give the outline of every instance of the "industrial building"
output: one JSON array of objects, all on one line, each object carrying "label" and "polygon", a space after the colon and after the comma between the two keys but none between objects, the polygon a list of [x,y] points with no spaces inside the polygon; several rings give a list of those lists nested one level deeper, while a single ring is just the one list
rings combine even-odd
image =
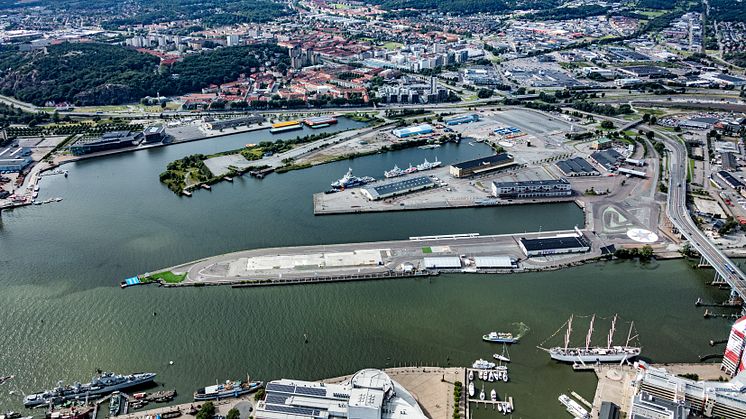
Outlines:
[{"label": "industrial building", "polygon": [[83,139],[79,140],[70,146],[70,151],[76,156],[92,153],[133,146],[137,145],[142,141],[144,136],[142,132],[122,131],[115,131],[106,133],[95,139]]},{"label": "industrial building", "polygon": [[647,77],[651,79],[660,78],[669,78],[673,76],[671,72],[665,68],[661,67],[641,65],[642,66],[635,66],[619,67],[618,70],[619,72],[636,78]]},{"label": "industrial building", "polygon": [[593,141],[591,147],[592,148],[596,150],[602,150],[611,148],[613,144],[612,140],[606,137],[602,137]]},{"label": "industrial building", "polygon": [[423,267],[426,269],[459,269],[462,267],[460,258],[456,256],[444,257],[425,257],[423,260]]},{"label": "industrial building", "polygon": [[573,253],[583,253],[590,250],[590,245],[581,232],[575,234],[563,235],[533,239],[520,238],[519,246],[527,257],[536,256]]},{"label": "industrial building", "polygon": [[722,170],[717,172],[717,176],[732,188],[737,190],[744,189],[744,184],[734,176],[726,171]]},{"label": "industrial building", "polygon": [[464,115],[452,117],[444,119],[445,125],[455,125],[479,121],[479,115],[475,114],[470,114],[468,115]]},{"label": "industrial building", "polygon": [[346,419],[426,419],[425,415],[414,396],[398,383],[390,378],[384,371],[373,369],[364,369],[356,373],[347,381],[340,384],[334,384],[285,379],[268,382],[265,389],[265,399],[257,404],[254,416],[257,419],[304,419],[333,418]]},{"label": "industrial building", "polygon": [[258,114],[249,114],[249,115],[228,119],[217,119],[210,117],[206,117],[203,121],[205,127],[212,130],[218,130],[237,127],[241,126],[245,126],[265,121],[265,118]]},{"label": "industrial building", "polygon": [[577,177],[578,176],[599,176],[600,172],[583,158],[579,157],[575,157],[567,160],[558,161],[556,165],[565,176]]},{"label": "industrial building", "polygon": [[453,177],[460,178],[481,174],[515,165],[513,156],[507,153],[500,153],[495,155],[487,157],[462,162],[451,165],[449,171]]},{"label": "industrial building", "polygon": [[729,382],[711,381],[696,381],[667,372],[664,368],[645,367],[639,368],[633,384],[636,391],[644,392],[661,401],[685,403],[692,413],[709,418],[746,418],[746,373],[741,373]]},{"label": "industrial building", "polygon": [[517,267],[516,262],[508,256],[475,256],[474,261],[475,267],[479,269],[509,269]]},{"label": "industrial building", "polygon": [[721,165],[724,170],[738,170],[738,163],[735,154],[731,152],[725,152],[721,154]]},{"label": "industrial building", "polygon": [[145,143],[155,143],[163,141],[165,137],[165,127],[161,125],[155,125],[146,128],[143,132],[144,138]]},{"label": "industrial building", "polygon": [[419,125],[396,129],[391,132],[398,138],[404,138],[432,133],[435,129],[429,124],[423,124]]},{"label": "industrial building", "polygon": [[374,201],[388,198],[413,192],[434,187],[436,185],[431,178],[427,176],[418,176],[420,177],[408,178],[402,180],[385,183],[377,185],[372,185],[366,186],[361,189],[361,193],[369,199]]},{"label": "industrial building", "polygon": [[492,182],[492,196],[505,199],[548,197],[555,197],[572,196],[572,191],[570,183],[565,178],[560,179],[540,180],[509,182]]},{"label": "industrial building", "polygon": [[624,158],[620,153],[613,149],[607,149],[592,153],[590,156],[591,159],[609,171],[615,171],[619,164]]},{"label": "industrial building", "polygon": [[17,146],[13,146],[0,150],[0,172],[21,172],[32,162],[31,151],[29,148]]}]

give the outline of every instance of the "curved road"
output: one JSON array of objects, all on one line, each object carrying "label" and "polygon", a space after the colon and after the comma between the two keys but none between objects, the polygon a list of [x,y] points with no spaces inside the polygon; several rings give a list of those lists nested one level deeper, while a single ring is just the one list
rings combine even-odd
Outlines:
[{"label": "curved road", "polygon": [[746,299],[746,276],[714,243],[709,240],[693,221],[687,208],[686,203],[687,153],[684,145],[675,138],[670,138],[666,134],[656,131],[666,144],[670,152],[669,164],[670,168],[668,197],[666,213],[673,224],[689,242],[713,267],[716,271],[731,287],[733,292],[737,293],[741,298]]}]

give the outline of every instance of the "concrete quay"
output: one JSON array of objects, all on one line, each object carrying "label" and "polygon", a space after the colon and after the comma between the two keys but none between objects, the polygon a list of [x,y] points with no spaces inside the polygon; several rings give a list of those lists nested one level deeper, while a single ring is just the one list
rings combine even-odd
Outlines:
[{"label": "concrete quay", "polygon": [[[610,364],[593,367],[598,380],[597,389],[593,401],[592,417],[596,417],[603,401],[610,401],[619,406],[622,412],[629,412],[630,405],[632,397],[635,393],[633,382],[637,374],[636,369],[632,366]],[[725,380],[730,379],[720,369],[720,364],[708,363],[680,363],[676,364],[654,364],[650,367],[664,368],[669,372],[675,374],[697,374],[700,380],[710,381]]]},{"label": "concrete quay", "polygon": [[[453,391],[456,380],[464,383],[465,372],[464,368],[418,367],[403,367],[401,368],[390,368],[384,370],[390,377],[408,390],[415,398],[427,416],[433,419],[451,419],[454,409]],[[123,419],[149,419],[165,413],[173,413],[177,411],[181,413],[180,417],[189,418],[195,418],[196,411],[203,402],[192,402],[183,404],[161,407],[154,409],[136,411],[116,417]],[[216,408],[216,415],[226,416],[229,410],[235,407],[239,410],[241,419],[247,419],[252,416],[255,408],[256,402],[254,393],[240,398],[212,401]],[[351,375],[326,379],[320,381],[326,383],[340,383],[350,379]]]},{"label": "concrete quay", "polygon": [[[158,271],[170,271],[176,274],[186,274],[184,281],[178,284],[163,284],[169,286],[224,285],[245,286],[259,286],[341,281],[368,280],[432,275],[443,272],[485,273],[507,273],[555,269],[592,260],[600,256],[600,243],[595,243],[596,236],[586,231],[585,235],[592,243],[592,250],[587,253],[554,255],[526,258],[518,244],[520,238],[535,238],[574,233],[574,230],[481,236],[477,234],[416,237],[405,240],[278,248],[256,249],[215,256]],[[507,256],[516,261],[518,266],[509,268],[476,269],[472,259],[478,256]],[[458,257],[462,265],[457,268],[429,268],[424,266],[424,257],[449,257]]]}]

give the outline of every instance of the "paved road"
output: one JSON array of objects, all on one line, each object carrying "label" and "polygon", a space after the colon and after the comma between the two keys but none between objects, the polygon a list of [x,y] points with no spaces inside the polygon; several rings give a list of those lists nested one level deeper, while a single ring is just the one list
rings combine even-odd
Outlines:
[{"label": "paved road", "polygon": [[657,132],[658,136],[663,139],[670,151],[669,160],[670,169],[667,214],[674,225],[689,242],[713,267],[720,276],[731,286],[733,292],[746,299],[746,275],[713,243],[699,229],[692,219],[686,205],[686,198],[687,156],[685,146],[675,138],[671,138],[661,132]]}]

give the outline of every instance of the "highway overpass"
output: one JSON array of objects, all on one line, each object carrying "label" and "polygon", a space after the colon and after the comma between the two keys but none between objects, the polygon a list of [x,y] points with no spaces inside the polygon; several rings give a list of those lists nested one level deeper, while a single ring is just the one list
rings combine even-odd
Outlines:
[{"label": "highway overpass", "polygon": [[670,154],[669,163],[670,169],[667,208],[666,213],[673,224],[699,254],[714,268],[717,273],[716,279],[724,281],[730,286],[733,293],[746,300],[746,276],[743,271],[709,240],[694,222],[687,208],[686,201],[687,155],[685,146],[675,138],[671,138],[660,132],[656,132],[667,144]]}]

